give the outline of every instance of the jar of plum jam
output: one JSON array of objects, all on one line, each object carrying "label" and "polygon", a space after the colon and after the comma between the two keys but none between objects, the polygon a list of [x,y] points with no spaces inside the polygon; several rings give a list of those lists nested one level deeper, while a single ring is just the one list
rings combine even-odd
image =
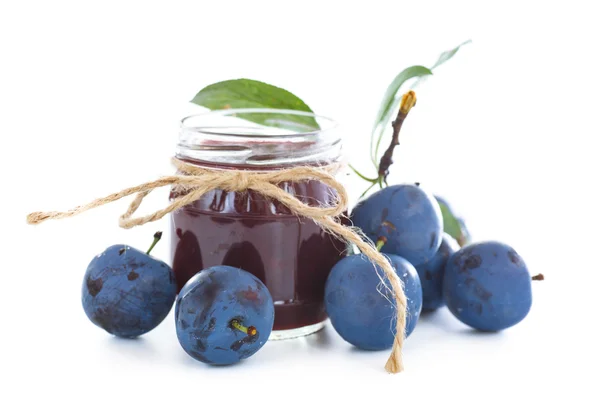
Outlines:
[{"label": "jar of plum jam", "polygon": [[[271,339],[282,339],[306,335],[321,329],[327,317],[324,306],[324,286],[331,268],[343,257],[346,247],[343,243],[325,232],[310,219],[296,216],[280,203],[250,190],[243,192],[229,192],[214,189],[193,203],[171,213],[172,243],[171,247],[172,265],[180,288],[199,270],[217,265],[228,265],[241,268],[253,274],[265,283],[273,298],[275,306],[275,321]],[[210,112],[185,118],[182,122],[176,157],[186,162],[204,167],[219,169],[240,169],[260,172],[303,165],[323,165],[338,161],[341,153],[341,139],[336,125],[332,120],[309,113],[286,110],[260,109],[233,109]],[[331,203],[335,195],[330,187],[318,181],[283,182],[280,187],[305,203],[314,206]],[[172,190],[171,199],[181,195]]]}]

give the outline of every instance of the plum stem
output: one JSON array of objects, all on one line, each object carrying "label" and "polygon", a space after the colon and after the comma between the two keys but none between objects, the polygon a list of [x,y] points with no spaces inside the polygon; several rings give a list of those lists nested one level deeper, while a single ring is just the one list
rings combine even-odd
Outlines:
[{"label": "plum stem", "polygon": [[392,123],[393,131],[391,143],[384,153],[380,160],[378,171],[379,182],[383,181],[387,184],[387,177],[389,173],[389,168],[393,162],[392,158],[395,146],[399,145],[399,134],[403,123],[409,112],[416,104],[416,95],[414,91],[410,90],[402,96],[400,108],[396,119]]},{"label": "plum stem", "polygon": [[543,274],[541,273],[538,274],[531,277],[532,281],[543,281],[545,278]]},{"label": "plum stem", "polygon": [[385,244],[387,242],[387,238],[382,236],[383,237],[379,237],[376,243],[376,249],[379,251],[381,251],[381,249]]},{"label": "plum stem", "polygon": [[162,233],[161,231],[157,231],[154,235],[154,239],[151,245],[147,251],[146,254],[149,255],[152,250],[161,238],[162,237]]},{"label": "plum stem", "polygon": [[248,335],[249,336],[254,336],[258,333],[256,328],[253,326],[249,326],[247,327],[242,324],[238,319],[232,319],[230,322],[230,326],[233,328],[238,330]]}]

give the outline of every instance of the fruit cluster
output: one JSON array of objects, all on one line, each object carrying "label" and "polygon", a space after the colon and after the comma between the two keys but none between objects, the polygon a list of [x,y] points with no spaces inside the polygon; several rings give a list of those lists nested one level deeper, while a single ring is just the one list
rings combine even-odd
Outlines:
[{"label": "fruit cluster", "polygon": [[[499,242],[490,241],[468,244],[461,248],[451,236],[444,232],[444,225],[440,207],[450,207],[442,198],[436,198],[422,189],[419,184],[402,184],[384,188],[358,203],[349,218],[389,259],[403,283],[407,301],[406,337],[412,333],[422,310],[432,311],[445,305],[462,322],[476,329],[486,331],[498,331],[517,324],[528,314],[532,302],[531,277],[523,260],[512,247]],[[382,271],[361,254],[347,256],[333,268],[326,284],[325,305],[333,327],[348,342],[362,349],[384,349],[392,346],[395,332],[394,307],[388,285],[381,282]],[[459,219],[463,239],[470,240],[463,221]]]},{"label": "fruit cluster", "polygon": [[[90,262],[84,277],[82,299],[84,310],[93,323],[114,335],[129,338],[147,333],[161,323],[175,304],[175,321],[177,337],[183,349],[196,360],[213,365],[229,365],[251,356],[265,344],[273,328],[274,308],[272,297],[264,284],[252,274],[241,269],[223,265],[210,267],[194,275],[179,292],[172,269],[165,263],[148,255],[161,236],[159,231],[150,249],[146,253],[125,245],[112,245]],[[460,247],[445,231],[439,202],[417,184],[406,184],[386,187],[360,202],[349,217],[389,260],[403,284],[407,302],[406,337],[413,332],[422,310],[434,310],[444,305],[462,322],[478,330],[495,331],[515,325],[527,315],[531,305],[531,278],[523,260],[510,246],[497,242],[481,242]],[[393,344],[395,328],[395,306],[383,271],[361,254],[350,254],[334,266],[327,280],[324,294],[326,309],[334,328],[344,340],[359,348],[377,350],[389,348]]]},{"label": "fruit cluster", "polygon": [[178,340],[185,351],[195,359],[212,365],[230,365],[250,356],[265,344],[272,330],[274,319],[274,306],[270,293],[262,282],[246,271],[228,266],[215,266],[200,272],[191,278],[178,293],[174,273],[167,264],[149,255],[161,235],[158,231],[154,243],[146,253],[125,245],[113,245],[92,260],[85,273],[82,291],[82,301],[85,312],[92,322],[115,336],[133,338],[151,331],[163,321],[175,302],[175,320]]}]

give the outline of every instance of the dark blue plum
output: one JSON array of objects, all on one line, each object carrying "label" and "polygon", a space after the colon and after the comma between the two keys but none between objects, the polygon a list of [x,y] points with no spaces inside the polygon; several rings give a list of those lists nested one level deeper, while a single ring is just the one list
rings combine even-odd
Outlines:
[{"label": "dark blue plum", "polygon": [[[390,290],[383,286],[378,275],[385,276],[382,269],[378,266],[376,271],[371,261],[362,254],[348,256],[337,263],[331,271],[326,282],[325,295],[325,305],[333,327],[346,341],[359,348],[367,350],[380,350],[392,347],[396,330],[395,323],[396,311],[394,299]],[[405,291],[408,301],[407,311],[406,336],[410,335],[414,329],[419,318],[422,306],[422,291],[419,277],[414,267],[406,260],[398,256],[386,254],[399,277],[404,283]],[[389,282],[386,277],[385,282],[389,287]]]},{"label": "dark blue plum", "polygon": [[116,336],[130,338],[145,334],[160,324],[168,314],[175,300],[177,287],[172,269],[165,263],[130,246],[119,244],[110,247],[93,259],[89,265],[85,274],[82,290],[82,303],[86,314],[93,323]]},{"label": "dark blue plum", "polygon": [[443,229],[443,222],[440,209],[433,196],[416,185],[403,184],[388,187],[376,192],[358,204],[353,210],[350,218],[354,225],[359,227],[374,243],[383,238],[386,244],[380,249],[385,253],[398,255],[406,259],[414,265],[425,263],[434,256],[440,246]]},{"label": "dark blue plum", "polygon": [[266,342],[272,330],[274,321],[274,306],[272,298],[267,288],[257,277],[241,269],[228,266],[215,266],[197,273],[181,289],[176,302],[175,313],[177,337],[184,350],[192,357],[199,361],[213,365],[230,365],[249,357],[258,351]]},{"label": "dark blue plum", "polygon": [[476,329],[484,331],[497,331],[513,326],[525,318],[529,311],[532,303],[531,277],[524,261],[513,248],[500,242],[487,241],[469,245],[456,252],[447,263],[444,277],[443,288],[444,299],[450,311],[462,322]]},{"label": "dark blue plum", "polygon": [[445,266],[448,260],[460,247],[454,239],[446,233],[443,233],[440,247],[434,257],[425,263],[415,267],[419,275],[423,292],[423,311],[432,311],[442,307],[444,303],[443,298],[443,279]]}]

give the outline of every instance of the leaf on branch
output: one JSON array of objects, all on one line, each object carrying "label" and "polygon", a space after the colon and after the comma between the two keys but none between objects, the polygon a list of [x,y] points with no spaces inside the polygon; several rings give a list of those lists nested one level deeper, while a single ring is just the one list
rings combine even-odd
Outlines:
[{"label": "leaf on branch", "polygon": [[415,78],[411,88],[412,90],[434,73],[433,70],[451,59],[458,51],[463,46],[472,42],[469,39],[458,46],[450,50],[441,53],[434,65],[430,69],[423,66],[413,66],[405,69],[397,75],[387,89],[385,93],[375,120],[372,132],[370,148],[371,159],[376,169],[380,169],[377,163],[379,159],[378,155],[381,141],[385,131],[390,124],[401,101],[399,94],[403,85],[409,80]]}]

